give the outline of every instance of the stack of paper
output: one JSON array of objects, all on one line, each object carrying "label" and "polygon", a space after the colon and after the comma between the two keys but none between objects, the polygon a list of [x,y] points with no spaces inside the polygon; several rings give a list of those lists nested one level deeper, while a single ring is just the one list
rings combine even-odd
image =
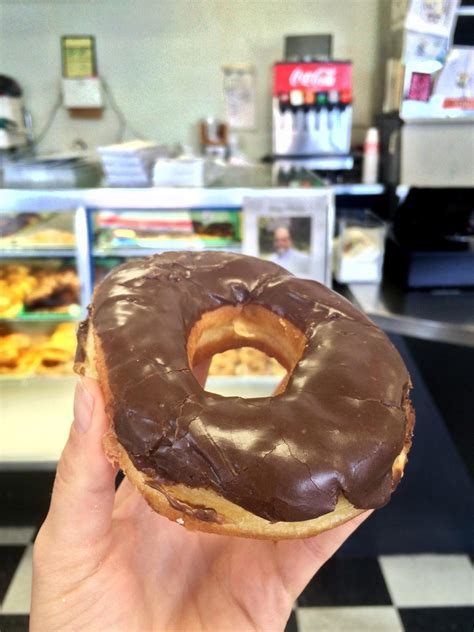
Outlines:
[{"label": "stack of paper", "polygon": [[154,186],[171,187],[202,187],[207,186],[217,180],[221,173],[222,168],[218,163],[199,157],[189,157],[184,156],[174,159],[158,159],[154,165],[153,176],[153,182]]},{"label": "stack of paper", "polygon": [[100,156],[107,183],[111,186],[133,187],[140,186],[149,186],[152,181],[152,176],[153,166],[157,158],[167,156],[166,148],[150,141],[141,141],[137,140],[108,146],[98,147],[97,150]]}]

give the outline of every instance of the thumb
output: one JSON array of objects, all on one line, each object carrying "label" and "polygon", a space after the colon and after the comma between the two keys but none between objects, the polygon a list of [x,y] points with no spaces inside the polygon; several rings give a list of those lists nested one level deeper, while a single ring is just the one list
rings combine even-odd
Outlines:
[{"label": "thumb", "polygon": [[101,539],[107,532],[110,527],[115,494],[114,484],[116,471],[106,459],[102,444],[103,435],[108,429],[103,400],[98,383],[92,379],[81,378],[76,387],[74,403],[74,421],[67,441],[58,464],[49,513],[45,522],[56,542],[74,546],[88,546]]}]

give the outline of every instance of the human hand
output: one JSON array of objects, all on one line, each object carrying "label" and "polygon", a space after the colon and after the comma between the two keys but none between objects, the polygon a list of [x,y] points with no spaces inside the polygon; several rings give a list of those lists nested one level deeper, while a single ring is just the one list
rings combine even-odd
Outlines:
[{"label": "human hand", "polygon": [[82,630],[89,632],[147,632],[169,630],[190,632],[208,630],[283,630],[294,601],[311,578],[367,516],[368,512],[337,528],[308,539],[275,542],[191,532],[152,511],[141,496],[126,479],[115,493],[116,472],[104,455],[101,440],[108,427],[102,396],[97,382],[83,378],[77,387],[74,406],[75,420],[58,466],[49,513],[36,539],[33,555],[33,580],[30,632]]}]

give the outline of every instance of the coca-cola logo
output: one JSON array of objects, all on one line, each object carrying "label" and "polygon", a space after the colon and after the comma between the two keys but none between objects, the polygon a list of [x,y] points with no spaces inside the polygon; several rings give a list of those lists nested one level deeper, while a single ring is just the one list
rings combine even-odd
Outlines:
[{"label": "coca-cola logo", "polygon": [[336,68],[320,68],[305,71],[302,67],[297,67],[290,73],[289,82],[291,87],[320,88],[331,88],[335,86],[336,82]]}]

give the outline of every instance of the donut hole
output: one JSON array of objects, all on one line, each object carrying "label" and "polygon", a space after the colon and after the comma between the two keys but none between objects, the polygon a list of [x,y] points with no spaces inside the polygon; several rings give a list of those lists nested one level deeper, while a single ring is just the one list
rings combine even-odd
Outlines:
[{"label": "donut hole", "polygon": [[189,366],[193,368],[209,360],[217,355],[215,362],[220,362],[222,354],[230,350],[247,350],[242,353],[251,357],[252,351],[257,350],[265,354],[267,362],[277,361],[286,373],[276,391],[281,394],[285,389],[290,376],[303,353],[307,340],[303,333],[290,322],[266,308],[259,305],[248,304],[244,305],[222,307],[206,313],[194,324],[187,341],[187,350]]},{"label": "donut hole", "polygon": [[214,355],[210,363],[208,380],[205,387],[207,392],[213,393],[223,396],[237,396],[245,398],[254,397],[267,397],[273,394],[282,380],[286,378],[288,372],[276,359],[269,356],[261,350],[251,347],[241,347],[236,349],[231,349]]},{"label": "donut hole", "polygon": [[282,377],[288,373],[276,358],[271,357],[259,349],[249,346],[239,348],[229,349],[223,352],[213,355],[209,369],[209,376],[252,376],[256,375]]}]

